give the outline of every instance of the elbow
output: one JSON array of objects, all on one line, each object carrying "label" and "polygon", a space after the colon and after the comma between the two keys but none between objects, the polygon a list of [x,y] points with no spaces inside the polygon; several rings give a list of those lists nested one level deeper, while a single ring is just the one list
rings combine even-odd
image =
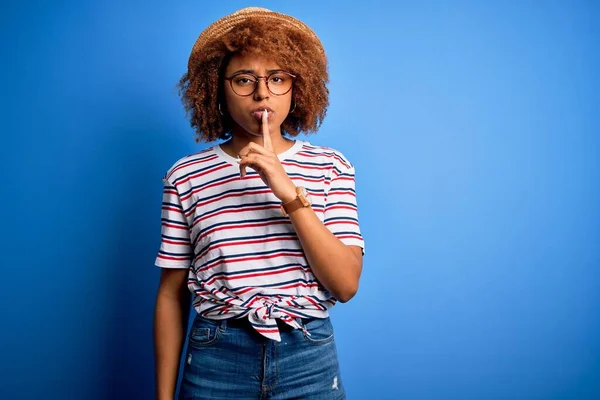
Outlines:
[{"label": "elbow", "polygon": [[336,296],[336,299],[341,303],[345,303],[351,300],[356,294],[358,290],[358,285],[356,284],[341,292]]}]

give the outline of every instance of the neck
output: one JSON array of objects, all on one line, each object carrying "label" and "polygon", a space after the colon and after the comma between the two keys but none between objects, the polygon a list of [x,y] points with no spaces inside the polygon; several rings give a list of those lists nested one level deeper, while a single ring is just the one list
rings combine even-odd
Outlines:
[{"label": "neck", "polygon": [[[234,130],[232,132],[232,138],[221,146],[223,150],[230,154],[231,156],[236,157],[240,150],[246,146],[249,142],[253,142],[262,146],[264,146],[263,140],[263,136],[261,135],[250,134],[244,131],[242,132]],[[280,130],[271,133],[271,140],[275,154],[280,154],[287,150],[293,145],[294,141],[289,139],[284,138],[281,134]]]}]

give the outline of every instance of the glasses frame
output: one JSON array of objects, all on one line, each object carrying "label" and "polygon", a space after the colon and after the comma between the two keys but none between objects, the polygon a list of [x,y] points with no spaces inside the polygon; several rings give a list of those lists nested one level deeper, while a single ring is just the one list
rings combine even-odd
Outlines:
[{"label": "glasses frame", "polygon": [[[290,92],[294,85],[295,80],[297,76],[293,74],[283,70],[279,70],[274,72],[273,72],[267,76],[258,76],[252,73],[246,72],[239,72],[229,77],[223,79],[229,81],[232,91],[237,95],[241,97],[247,97],[252,95],[256,92],[260,78],[265,80],[265,84],[269,92],[270,93],[275,96],[282,96]],[[287,75],[292,78],[292,84],[288,90],[284,93],[278,94],[274,93],[269,87],[268,82],[270,77],[276,74],[280,74],[282,73]],[[232,80],[239,75],[248,75],[252,76],[256,79],[254,83],[254,88],[252,92],[246,95],[242,95],[236,92],[233,86]]]}]

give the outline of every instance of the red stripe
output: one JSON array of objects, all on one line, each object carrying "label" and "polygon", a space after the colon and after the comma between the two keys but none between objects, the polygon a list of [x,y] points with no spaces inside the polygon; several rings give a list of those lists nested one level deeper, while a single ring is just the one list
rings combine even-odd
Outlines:
[{"label": "red stripe", "polygon": [[189,241],[185,241],[185,240],[181,242],[165,239],[164,240],[163,238],[162,243],[165,243],[173,245],[189,246],[190,245]]},{"label": "red stripe", "polygon": [[334,225],[339,224],[350,224],[358,226],[359,225],[357,222],[353,221],[332,221],[334,222],[330,222],[323,224],[326,226]]},{"label": "red stripe", "polygon": [[[318,283],[314,283],[306,284],[301,282],[295,284],[284,286],[278,286],[274,288],[283,289],[289,289],[299,287],[314,287],[318,286]],[[304,296],[301,296],[297,298],[299,299],[303,297]]]},{"label": "red stripe", "polygon": [[197,206],[199,207],[207,205],[227,198],[234,197],[239,197],[247,195],[256,195],[261,194],[272,193],[271,189],[266,189],[268,190],[262,190],[250,192],[249,191],[240,193],[232,193],[225,195],[206,201],[202,203],[198,203]]},{"label": "red stripe", "polygon": [[194,190],[187,195],[182,198],[182,200],[185,200],[194,194],[198,194],[207,189],[209,189],[213,187],[216,187],[239,180],[239,177],[236,177],[225,180],[220,180],[209,185],[205,186],[203,186]]},{"label": "red stripe", "polygon": [[295,176],[290,178],[293,182],[296,181],[312,182],[317,183],[323,182],[325,181],[325,177],[317,178],[296,177]]},{"label": "red stripe", "polygon": [[255,287],[247,287],[249,288],[242,289],[235,292],[235,294],[239,295],[244,294],[249,291],[254,290],[257,288]]},{"label": "red stripe", "polygon": [[220,165],[210,169],[191,175],[187,176],[184,180],[179,181],[175,184],[175,188],[182,184],[186,183],[193,179],[206,175],[216,172],[225,168],[229,167],[228,163],[223,165]]},{"label": "red stripe", "polygon": [[307,166],[297,162],[295,163],[290,162],[286,162],[282,161],[281,164],[291,166],[296,166],[305,169],[324,170],[329,169],[329,166]]},{"label": "red stripe", "polygon": [[183,227],[179,225],[177,225],[166,223],[162,223],[162,227],[163,226],[171,228],[183,230],[187,230],[187,227]]},{"label": "red stripe", "polygon": [[[279,221],[271,221],[263,223],[248,224],[235,226],[228,225],[215,228],[209,231],[204,232],[201,238],[211,234],[215,232],[227,229],[241,229],[245,228],[258,227],[276,225],[287,224],[291,224],[291,220],[283,220]],[[237,222],[232,222],[235,223]]]},{"label": "red stripe", "polygon": [[274,237],[276,238],[264,239],[260,239],[245,241],[235,241],[230,243],[226,242],[218,244],[214,246],[210,246],[206,251],[197,257],[197,259],[201,259],[203,257],[209,252],[216,249],[223,247],[243,245],[247,245],[277,241],[293,241],[297,240],[297,237]]},{"label": "red stripe", "polygon": [[356,211],[357,209],[357,207],[345,206],[331,206],[327,207],[327,206],[325,207],[326,211],[329,211],[335,209],[347,209],[352,211]]},{"label": "red stripe", "polygon": [[318,308],[320,307],[320,305],[312,299],[308,297],[304,297],[305,299],[314,305]]},{"label": "red stripe", "polygon": [[254,329],[258,331],[259,332],[264,333],[275,333],[279,332],[278,328],[269,329],[261,328],[254,327]]},{"label": "red stripe", "polygon": [[195,226],[197,222],[205,221],[204,220],[222,215],[228,214],[245,212],[250,211],[258,211],[272,209],[280,209],[280,205],[269,205],[271,206],[266,206],[242,208],[236,209],[223,210],[217,213],[206,215],[195,222],[194,223]]},{"label": "red stripe", "polygon": [[183,212],[178,208],[168,206],[164,206],[163,205],[162,210],[167,210],[175,212],[183,216]]},{"label": "red stripe", "polygon": [[361,236],[357,235],[341,235],[337,236],[337,235],[335,236],[339,239],[358,239],[362,241],[364,239]]},{"label": "red stripe", "polygon": [[[179,170],[180,169],[188,167],[194,165],[200,164],[217,159],[218,157],[216,154],[214,155],[209,157],[205,159],[199,160],[197,160],[193,162],[183,164],[179,166],[178,166],[172,170],[168,177],[169,179],[173,174],[173,173]],[[197,156],[202,154],[206,152],[211,149],[209,149],[199,152],[192,156]]]},{"label": "red stripe", "polygon": [[242,275],[230,276],[215,277],[206,282],[207,285],[212,285],[215,281],[219,280],[226,281],[230,281],[252,277],[265,276],[282,274],[291,271],[300,270],[304,271],[304,268],[300,267],[287,268],[287,269],[271,271],[267,272],[255,273],[246,274]]},{"label": "red stripe", "polygon": [[267,256],[249,257],[227,260],[219,260],[197,270],[197,273],[203,272],[216,266],[220,264],[227,263],[231,264],[232,263],[257,260],[271,259],[274,258],[290,256],[301,257],[303,252],[299,251],[299,253],[276,253],[272,255]]},{"label": "red stripe", "polygon": [[342,190],[333,188],[329,191],[328,196],[337,195],[350,195],[356,197],[356,193],[350,190]]},{"label": "red stripe", "polygon": [[166,256],[159,254],[158,253],[158,258],[168,260],[173,260],[184,261],[189,260],[189,257],[185,256],[176,257],[174,256]]}]

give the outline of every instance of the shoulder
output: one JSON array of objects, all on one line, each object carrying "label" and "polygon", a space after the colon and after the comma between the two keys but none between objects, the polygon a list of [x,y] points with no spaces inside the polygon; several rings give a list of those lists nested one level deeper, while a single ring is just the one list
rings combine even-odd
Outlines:
[{"label": "shoulder", "polygon": [[308,142],[304,142],[302,147],[298,153],[299,155],[309,157],[317,158],[323,160],[333,167],[341,171],[354,169],[354,167],[350,160],[339,150],[331,147],[318,145],[314,145]]},{"label": "shoulder", "polygon": [[178,181],[187,176],[191,173],[198,170],[199,166],[203,164],[207,164],[217,159],[217,156],[214,150],[214,146],[208,148],[195,153],[184,156],[176,161],[168,168],[163,177],[163,181],[172,185],[175,185]]}]

